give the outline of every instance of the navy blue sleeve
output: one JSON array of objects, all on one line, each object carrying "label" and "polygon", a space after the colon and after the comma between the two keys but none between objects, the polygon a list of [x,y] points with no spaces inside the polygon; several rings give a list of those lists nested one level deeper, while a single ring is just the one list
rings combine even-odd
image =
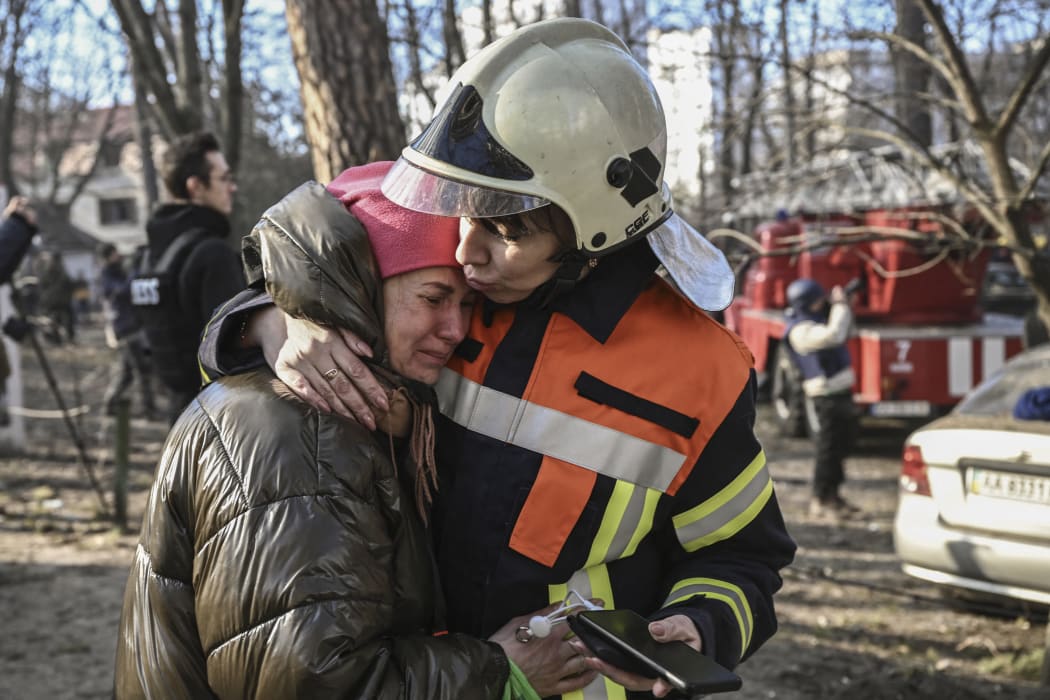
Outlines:
[{"label": "navy blue sleeve", "polygon": [[668,534],[670,562],[664,584],[665,599],[661,610],[652,619],[683,613],[695,622],[704,642],[704,653],[730,669],[758,649],[778,629],[772,595],[783,585],[779,571],[793,560],[796,546],[786,529],[766,463],[765,455],[754,432],[755,408],[755,379],[754,370],[732,409],[711,438],[675,500],[674,526]]},{"label": "navy blue sleeve", "polygon": [[17,213],[5,219],[0,225],[0,284],[8,283],[22,261],[29,248],[36,229]]}]

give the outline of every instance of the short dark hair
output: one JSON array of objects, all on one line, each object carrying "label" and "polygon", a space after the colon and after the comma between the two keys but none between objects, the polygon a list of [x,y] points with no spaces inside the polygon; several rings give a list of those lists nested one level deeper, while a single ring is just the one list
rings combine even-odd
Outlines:
[{"label": "short dark hair", "polygon": [[221,151],[220,145],[216,137],[210,132],[198,131],[178,137],[167,148],[163,156],[160,169],[161,178],[168,192],[174,197],[180,199],[189,199],[189,193],[185,184],[188,178],[195,176],[201,179],[204,184],[208,186],[210,167],[207,158],[208,153]]},{"label": "short dark hair", "polygon": [[96,256],[103,260],[108,260],[117,250],[113,244],[109,243],[100,243],[96,248]]}]

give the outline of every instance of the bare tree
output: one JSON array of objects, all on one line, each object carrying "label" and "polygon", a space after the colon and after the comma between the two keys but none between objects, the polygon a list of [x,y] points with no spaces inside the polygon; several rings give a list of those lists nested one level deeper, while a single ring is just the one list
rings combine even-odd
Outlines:
[{"label": "bare tree", "polygon": [[[129,49],[136,82],[148,95],[145,104],[162,137],[167,140],[205,126],[205,84],[212,79],[202,66],[197,0],[178,0],[175,17],[171,15],[167,2],[156,2],[149,13],[140,0],[112,0]],[[243,0],[222,0],[224,52],[221,106],[222,138],[228,160],[235,169],[239,159],[243,114],[243,86],[241,80],[241,25],[244,9]]]},{"label": "bare tree", "polygon": [[462,37],[458,26],[456,0],[444,0],[442,18],[443,35],[445,48],[445,57],[446,75],[451,76],[456,69],[466,60]]},{"label": "bare tree", "polygon": [[781,64],[784,68],[783,73],[783,97],[785,124],[784,133],[784,142],[786,151],[785,164],[787,168],[791,168],[796,162],[795,125],[796,114],[795,110],[794,77],[791,68],[792,62],[790,48],[789,32],[790,0],[780,0],[779,32]]},{"label": "bare tree", "polygon": [[[9,13],[0,30],[5,79],[0,107],[0,159],[4,182],[10,191],[21,191],[33,197],[41,211],[51,220],[68,221],[71,206],[82,193],[113,144],[116,108],[115,98],[117,77],[110,66],[111,57],[102,47],[106,43],[94,37],[97,48],[86,58],[68,38],[73,31],[80,9],[23,0],[12,0],[6,5]],[[105,108],[94,107],[107,97],[113,106]]]},{"label": "bare tree", "polygon": [[[930,66],[913,53],[890,45],[897,89],[896,113],[899,120],[906,125],[916,141],[926,147],[932,145],[932,126],[928,103],[920,97],[929,91],[931,75]],[[908,43],[926,50],[925,19],[922,11],[915,0],[895,0],[896,16],[896,34]]]},{"label": "bare tree", "polygon": [[16,113],[22,82],[20,71],[20,60],[26,38],[32,28],[33,0],[7,0],[0,3],[0,9],[4,10],[4,18],[0,25],[0,55],[4,61],[0,67],[4,78],[0,90],[0,183],[5,186],[9,194],[17,194],[19,190],[13,171],[13,135],[16,123]]},{"label": "bare tree", "polygon": [[950,29],[943,5],[932,0],[915,0],[930,28],[935,52],[899,34],[872,32],[863,35],[879,37],[899,51],[907,52],[937,74],[950,91],[949,99],[933,100],[957,116],[965,137],[976,143],[982,156],[982,177],[975,177],[960,170],[938,156],[904,123],[872,104],[866,105],[896,130],[866,130],[870,135],[894,144],[953,184],[968,203],[975,208],[1006,245],[1013,249],[1015,262],[1036,293],[1040,317],[1050,328],[1050,258],[1039,250],[1029,223],[1030,203],[1050,163],[1050,139],[1046,140],[1034,162],[1020,175],[1012,157],[1011,146],[1020,118],[1030,99],[1050,72],[1050,38],[1044,32],[1026,41],[1032,48],[1023,64],[1015,67],[1018,78],[1011,83],[1004,74],[997,76],[998,87],[1005,89],[1005,99],[997,99],[999,92],[989,90],[977,80],[962,45],[962,38]]},{"label": "bare tree", "polygon": [[739,33],[740,19],[740,3],[735,1],[728,3],[717,1],[712,4],[715,20],[712,27],[713,49],[720,72],[720,96],[718,108],[719,114],[716,122],[718,126],[718,178],[724,204],[729,207],[733,197],[732,181],[736,173],[734,154],[736,116],[735,93],[735,76],[737,57],[734,47]]},{"label": "bare tree", "polygon": [[299,76],[307,139],[310,146],[316,178],[326,182],[347,167],[374,160],[395,158],[404,144],[404,129],[398,109],[387,31],[374,0],[286,0],[286,13],[296,68]]}]

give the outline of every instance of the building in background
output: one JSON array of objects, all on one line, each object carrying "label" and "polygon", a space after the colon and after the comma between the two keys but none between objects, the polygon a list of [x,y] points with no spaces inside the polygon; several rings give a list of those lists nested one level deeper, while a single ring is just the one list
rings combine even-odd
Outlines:
[{"label": "building in background", "polygon": [[678,212],[688,218],[692,206],[701,199],[704,180],[710,179],[714,172],[713,100],[711,73],[711,31],[703,27],[689,31],[668,31],[650,30],[648,34],[648,68],[664,108],[667,125],[668,148],[665,179],[675,197]]}]

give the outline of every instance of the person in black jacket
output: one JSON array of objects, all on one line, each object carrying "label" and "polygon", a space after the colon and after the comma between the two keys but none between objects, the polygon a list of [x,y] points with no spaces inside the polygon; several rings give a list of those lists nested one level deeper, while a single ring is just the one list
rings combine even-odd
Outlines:
[{"label": "person in black jacket", "polygon": [[149,420],[153,420],[156,414],[152,389],[152,371],[147,347],[145,343],[139,319],[131,303],[130,284],[123,257],[114,245],[106,243],[99,246],[98,255],[103,265],[99,277],[99,287],[105,321],[107,345],[120,351],[111,369],[110,383],[104,395],[104,407],[107,415],[115,415],[118,402],[130,385],[137,380],[142,406],[143,415]]},{"label": "person in black jacket", "polygon": [[[0,224],[0,286],[9,282],[29,249],[36,230],[36,214],[25,197],[15,196],[5,206]],[[0,425],[6,425],[9,420],[4,399],[6,392],[6,380],[10,373],[10,368],[3,343],[0,339]]]},{"label": "person in black jacket", "polygon": [[36,231],[36,215],[27,198],[16,195],[8,202],[3,211],[2,223],[0,223],[0,285],[9,282],[28,251]]},{"label": "person in black jacket", "polygon": [[132,301],[139,309],[152,354],[155,370],[169,391],[172,423],[201,386],[195,353],[201,333],[212,313],[221,303],[244,288],[244,277],[238,256],[225,240],[229,232],[229,219],[237,186],[216,138],[211,133],[197,132],[176,139],[165,152],[161,167],[162,180],[173,201],[158,207],[147,223],[148,248],[132,286]]}]

